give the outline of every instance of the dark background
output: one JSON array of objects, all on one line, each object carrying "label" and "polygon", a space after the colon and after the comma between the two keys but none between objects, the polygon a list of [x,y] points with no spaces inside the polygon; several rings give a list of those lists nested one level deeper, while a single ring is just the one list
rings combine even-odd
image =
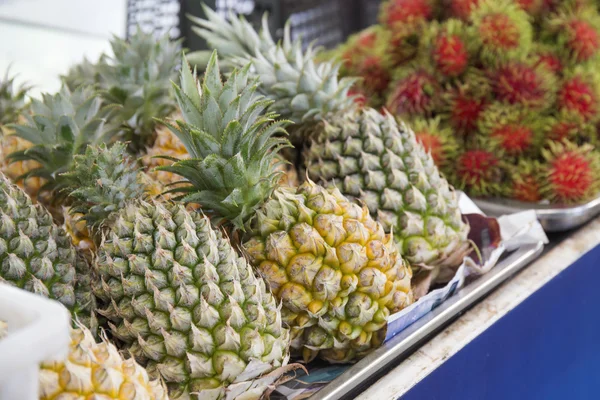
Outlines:
[{"label": "dark background", "polygon": [[[269,12],[271,31],[275,36],[281,37],[285,22],[290,18],[291,24],[292,36],[297,37],[301,35],[306,45],[312,42],[330,48],[344,41],[351,34],[376,23],[381,0],[204,0],[205,5],[224,13],[231,11],[245,15],[247,19],[258,27],[264,12]],[[201,0],[128,0],[127,33],[132,33],[138,23],[146,30],[153,30],[158,34],[169,31],[173,37],[183,37],[185,47],[191,50],[198,50],[206,47],[202,39],[193,33],[187,15],[202,16]]]}]

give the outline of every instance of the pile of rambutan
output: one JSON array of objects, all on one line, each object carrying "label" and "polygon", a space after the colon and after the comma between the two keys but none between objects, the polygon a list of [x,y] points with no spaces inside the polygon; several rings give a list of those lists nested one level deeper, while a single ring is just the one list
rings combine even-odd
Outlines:
[{"label": "pile of rambutan", "polygon": [[506,197],[528,202],[580,203],[600,195],[600,150],[596,147],[600,133],[600,19],[597,0],[388,0],[382,4],[379,23],[351,37],[347,43],[328,55],[341,58],[342,74],[363,77],[351,93],[374,107],[384,107],[411,125],[421,143],[430,150],[433,158],[454,186],[476,197]]}]

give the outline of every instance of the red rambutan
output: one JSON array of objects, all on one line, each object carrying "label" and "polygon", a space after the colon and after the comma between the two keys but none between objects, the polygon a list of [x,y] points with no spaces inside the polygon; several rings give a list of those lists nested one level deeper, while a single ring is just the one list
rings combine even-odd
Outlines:
[{"label": "red rambutan", "polygon": [[577,146],[569,142],[557,143],[551,141],[549,149],[543,151],[543,155],[546,161],[545,182],[544,192],[545,196],[552,201],[562,203],[574,203],[581,202],[598,195],[600,170],[600,155],[589,145]]},{"label": "red rambutan", "polygon": [[471,13],[471,19],[475,28],[474,40],[478,41],[481,46],[481,53],[482,61],[491,65],[511,59],[519,58],[527,54],[532,42],[532,27],[527,13],[510,0],[482,0],[478,7]]},{"label": "red rambutan", "polygon": [[507,195],[516,200],[535,203],[541,201],[543,198],[541,190],[540,177],[540,163],[536,160],[532,160],[522,159],[518,164],[510,168],[510,186]]},{"label": "red rambutan", "polygon": [[530,202],[534,203],[543,200],[541,184],[542,179],[541,174],[541,163],[536,159],[521,158],[517,164],[507,167],[507,182],[504,186],[505,195],[513,199],[525,202]]},{"label": "red rambutan", "polygon": [[578,131],[578,126],[576,123],[568,121],[557,121],[549,127],[547,139],[559,142],[569,138],[576,135]]},{"label": "red rambutan", "polygon": [[360,85],[366,89],[367,94],[381,94],[388,86],[391,80],[389,72],[384,66],[382,60],[377,56],[369,56],[362,61],[357,67],[358,75],[364,78]]},{"label": "red rambutan", "polygon": [[540,187],[538,182],[535,176],[526,175],[513,182],[512,187],[512,197],[517,200],[525,202],[538,202],[542,200],[542,196],[540,192]]},{"label": "red rambutan", "polygon": [[377,32],[371,29],[367,29],[359,33],[357,39],[357,45],[359,49],[364,49],[368,51],[374,47],[376,43],[377,37]]},{"label": "red rambutan", "polygon": [[487,150],[481,148],[466,151],[457,159],[453,176],[453,185],[465,191],[469,194],[475,196],[493,196],[500,194],[500,184],[503,178],[504,173],[501,167],[501,162],[497,155]]},{"label": "red rambutan", "polygon": [[559,53],[566,62],[575,63],[582,63],[596,58],[600,53],[600,16],[597,10],[589,4],[585,5],[579,4],[571,1],[560,7],[554,16],[550,18],[545,28],[544,35],[544,39],[548,41],[551,40],[558,44]]},{"label": "red rambutan", "polygon": [[392,90],[387,102],[387,108],[393,113],[397,115],[407,115],[411,116],[422,115],[430,115],[435,109],[438,103],[442,89],[440,85],[433,74],[423,69],[415,69],[411,68],[404,71],[400,77],[392,84]]},{"label": "red rambutan", "polygon": [[573,57],[578,62],[583,62],[588,60],[595,56],[600,48],[600,37],[596,27],[583,20],[571,20],[565,27],[565,33],[567,37],[567,46],[569,47]]},{"label": "red rambutan", "polygon": [[567,139],[568,140],[575,143],[591,143],[596,141],[596,127],[591,123],[586,123],[578,114],[562,112],[556,116],[549,119],[545,129],[545,138],[550,141],[561,142]]},{"label": "red rambutan", "polygon": [[549,71],[542,67],[537,68],[522,62],[516,62],[512,61],[504,64],[490,71],[489,76],[493,92],[497,100],[513,105],[516,104],[538,109],[544,109],[549,107],[553,104],[555,92],[556,82],[555,78]]},{"label": "red rambutan", "polygon": [[599,82],[595,75],[590,73],[576,72],[565,78],[559,88],[557,96],[557,104],[560,110],[572,113],[581,117],[586,121],[595,121],[600,117],[599,90]]},{"label": "red rambutan", "polygon": [[451,16],[466,21],[470,17],[471,13],[479,4],[480,0],[450,0],[448,4],[449,10]]},{"label": "red rambutan", "polygon": [[468,52],[465,44],[458,35],[440,35],[435,41],[433,45],[432,54],[435,63],[438,70],[448,77],[455,77],[463,73],[467,68],[469,59]]},{"label": "red rambutan", "polygon": [[464,85],[445,93],[443,98],[444,102],[443,116],[457,133],[461,135],[466,135],[471,133],[476,130],[477,124],[482,113],[485,109],[488,103],[486,94],[488,85],[486,78],[482,74],[468,75],[463,79],[471,84],[468,86]]},{"label": "red rambutan", "polygon": [[381,18],[385,24],[391,27],[419,19],[428,20],[433,19],[434,7],[431,0],[390,0],[382,6]]},{"label": "red rambutan", "polygon": [[509,155],[519,155],[525,153],[532,147],[534,139],[534,132],[530,127],[518,124],[507,124],[498,126],[491,130],[490,136],[493,140],[497,141],[503,150]]},{"label": "red rambutan", "polygon": [[533,115],[529,111],[518,106],[509,106],[499,103],[494,103],[488,107],[482,115],[478,126],[479,132],[489,139],[490,149],[498,149],[508,156],[520,156],[538,148],[542,138],[547,118]]},{"label": "red rambutan", "polygon": [[554,49],[549,46],[548,47],[538,44],[536,49],[533,54],[535,60],[533,64],[534,67],[542,67],[555,74],[559,74],[563,68],[562,62],[560,58],[556,53]]}]

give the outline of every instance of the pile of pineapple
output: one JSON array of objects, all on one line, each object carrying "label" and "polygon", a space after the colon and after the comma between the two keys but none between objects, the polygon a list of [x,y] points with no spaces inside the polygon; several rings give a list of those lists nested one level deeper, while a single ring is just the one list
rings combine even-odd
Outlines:
[{"label": "pile of pineapple", "polygon": [[380,23],[356,35],[331,55],[343,61],[342,75],[363,77],[352,89],[362,101],[376,108],[384,107],[396,116],[407,121],[453,185],[476,197],[505,197],[527,202],[578,203],[597,197],[600,191],[600,153],[596,147],[599,135],[600,107],[600,78],[596,66],[600,59],[600,16],[597,2],[592,0],[387,0],[381,6]]},{"label": "pile of pineapple", "polygon": [[194,19],[197,32],[215,48],[202,79],[190,68],[178,44],[139,32],[128,42],[113,38],[111,54],[73,67],[63,78],[62,90],[25,103],[25,88],[18,88],[8,76],[2,83],[0,109],[2,125],[0,189],[0,281],[60,301],[74,314],[73,342],[68,360],[44,365],[41,382],[42,398],[78,398],[95,395],[118,399],[181,399],[262,398],[294,366],[288,364],[291,356],[310,361],[317,357],[332,362],[352,362],[383,343],[388,317],[416,301],[411,285],[417,277],[432,283],[447,281],[471,250],[469,227],[461,215],[456,194],[408,126],[369,107],[359,106],[349,94],[355,79],[338,79],[338,67],[328,62],[316,63],[313,49],[303,50],[300,42],[290,40],[288,28],[283,42],[275,43],[265,25],[259,34],[243,19],[226,20],[207,8],[206,19]]}]

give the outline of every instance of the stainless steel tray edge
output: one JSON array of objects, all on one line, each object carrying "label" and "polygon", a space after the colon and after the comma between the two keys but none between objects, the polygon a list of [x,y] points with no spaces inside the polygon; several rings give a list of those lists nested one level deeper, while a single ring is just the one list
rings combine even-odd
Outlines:
[{"label": "stainless steel tray edge", "polygon": [[351,367],[310,398],[312,400],[336,400],[353,398],[382,375],[382,372],[398,364],[410,355],[416,347],[424,342],[449,324],[458,315],[538,257],[543,252],[544,244],[540,243],[524,246],[510,254],[489,272],[467,285],[461,290],[425,316],[391,339],[378,349],[371,353]]},{"label": "stainless steel tray edge", "polygon": [[503,215],[528,210],[534,210],[544,229],[548,232],[560,232],[572,229],[581,225],[589,221],[600,213],[600,195],[598,197],[587,203],[579,205],[569,206],[543,205],[538,205],[506,199],[472,199],[481,210],[488,215],[497,217]]}]

